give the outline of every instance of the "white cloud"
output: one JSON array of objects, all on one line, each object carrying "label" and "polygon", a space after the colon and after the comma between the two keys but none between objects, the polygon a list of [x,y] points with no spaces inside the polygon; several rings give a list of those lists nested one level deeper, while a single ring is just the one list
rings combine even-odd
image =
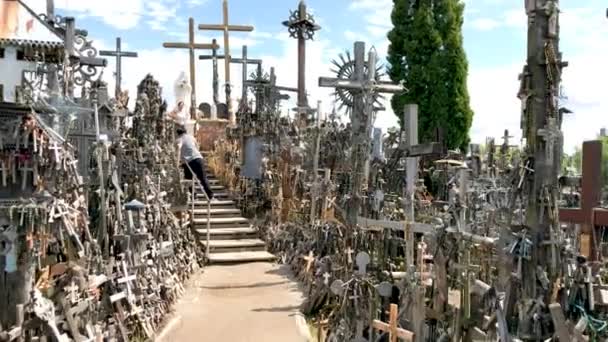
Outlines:
[{"label": "white cloud", "polygon": [[207,3],[209,1],[207,0],[187,0],[187,2],[186,2],[189,7],[195,7],[203,5]]},{"label": "white cloud", "polygon": [[105,23],[118,29],[130,29],[136,27],[144,11],[144,0],[131,0],[127,1],[121,0],[106,0],[102,1],[96,0],[56,0],[55,4],[58,9],[76,13],[81,19],[84,16],[96,17],[102,19]]},{"label": "white cloud", "polygon": [[494,29],[500,26],[502,24],[496,20],[489,18],[478,18],[471,21],[471,26],[479,30],[485,31]]}]

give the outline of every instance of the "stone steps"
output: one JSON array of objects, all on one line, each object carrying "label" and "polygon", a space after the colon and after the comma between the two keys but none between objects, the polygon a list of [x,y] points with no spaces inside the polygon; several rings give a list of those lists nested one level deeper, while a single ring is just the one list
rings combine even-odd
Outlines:
[{"label": "stone steps", "polygon": [[273,261],[277,258],[268,252],[264,251],[255,251],[251,252],[241,252],[209,253],[209,261],[213,263],[233,263],[254,262]]},{"label": "stone steps", "polygon": [[[258,233],[246,218],[242,217],[240,212],[228,191],[208,170],[208,180],[215,195],[215,199],[209,203],[200,188],[196,188],[194,207],[194,226],[197,236],[203,248],[207,248],[207,226],[209,222],[209,263],[238,263],[251,262],[272,261],[276,258],[266,251],[265,242],[258,238]],[[191,206],[193,202],[189,200],[187,205]],[[207,211],[210,206],[209,217]]]}]

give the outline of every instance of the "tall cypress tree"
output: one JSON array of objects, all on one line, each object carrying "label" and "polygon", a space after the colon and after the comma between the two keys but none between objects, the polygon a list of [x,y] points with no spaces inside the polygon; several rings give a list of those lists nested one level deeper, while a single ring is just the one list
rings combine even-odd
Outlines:
[{"label": "tall cypress tree", "polygon": [[389,75],[394,82],[403,81],[410,92],[392,97],[392,108],[401,121],[404,104],[416,102],[419,106],[419,136],[422,142],[442,141],[445,147],[466,149],[469,142],[468,133],[472,123],[473,113],[470,107],[467,86],[468,65],[463,46],[462,31],[464,5],[458,0],[393,0],[394,4],[392,15],[393,28],[388,35],[390,42],[388,54],[388,61],[390,65]]}]

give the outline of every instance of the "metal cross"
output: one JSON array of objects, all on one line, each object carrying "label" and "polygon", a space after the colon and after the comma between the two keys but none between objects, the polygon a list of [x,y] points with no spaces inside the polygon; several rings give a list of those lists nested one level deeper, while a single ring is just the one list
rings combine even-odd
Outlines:
[{"label": "metal cross", "polygon": [[[276,76],[274,67],[271,67],[270,72],[270,78],[269,82],[264,82],[259,80],[251,81],[246,81],[244,85],[248,87],[252,87],[257,88],[264,89],[268,97],[269,107],[273,109],[278,105],[279,100],[288,100],[290,96],[279,93],[282,91],[291,92],[295,92],[299,91],[295,88],[279,86],[276,85]],[[260,106],[260,104],[256,104],[256,106]],[[258,112],[261,110],[257,110]]]},{"label": "metal cross", "polygon": [[122,57],[138,58],[137,52],[122,51],[121,46],[121,38],[117,36],[116,41],[116,51],[109,51],[103,50],[99,52],[101,56],[112,56],[116,57],[116,69],[115,73],[116,77],[115,93],[115,97],[118,98],[121,92],[122,74]]},{"label": "metal cross", "polygon": [[235,115],[231,103],[230,67],[230,60],[231,62],[229,43],[229,35],[230,31],[239,32],[253,32],[254,26],[232,25],[229,24],[228,0],[223,0],[223,23],[218,25],[201,24],[198,26],[199,30],[204,30],[223,31],[224,41],[225,69],[225,80],[226,84],[225,88],[226,92],[226,103],[230,118],[231,123],[235,124],[236,120]]},{"label": "metal cross", "polygon": [[163,43],[163,47],[165,48],[188,49],[190,57],[189,61],[190,63],[190,84],[192,89],[191,100],[191,118],[194,119],[196,118],[196,112],[197,108],[196,99],[196,84],[195,61],[195,50],[200,49],[219,49],[218,45],[214,43],[210,44],[199,44],[195,43],[195,34],[194,29],[195,27],[194,20],[191,16],[189,19],[189,40],[187,43],[171,42]]},{"label": "metal cross", "polygon": [[[361,190],[367,183],[367,178],[365,174],[365,167],[369,161],[370,140],[372,120],[374,110],[373,101],[374,95],[380,93],[399,93],[405,90],[402,85],[389,82],[376,81],[376,64],[377,56],[373,48],[369,53],[368,61],[365,61],[365,42],[354,42],[354,72],[351,79],[319,77],[319,87],[330,87],[349,90],[353,92],[353,120],[352,125],[353,133],[353,149],[352,158],[353,172],[352,203],[348,206],[347,221],[352,225],[356,224],[361,201]],[[365,69],[366,63],[369,67],[367,74]]]}]

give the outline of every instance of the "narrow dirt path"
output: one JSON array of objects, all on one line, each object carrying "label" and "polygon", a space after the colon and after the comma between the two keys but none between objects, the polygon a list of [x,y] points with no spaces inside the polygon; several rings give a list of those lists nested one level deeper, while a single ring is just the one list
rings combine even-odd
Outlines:
[{"label": "narrow dirt path", "polygon": [[306,328],[296,322],[302,321],[299,311],[299,306],[303,300],[302,292],[287,266],[281,266],[269,263],[251,263],[238,265],[206,267],[202,273],[197,275],[184,296],[176,306],[175,317],[159,340],[163,341],[202,342],[228,341],[235,342],[303,342],[307,340],[299,331]]}]

